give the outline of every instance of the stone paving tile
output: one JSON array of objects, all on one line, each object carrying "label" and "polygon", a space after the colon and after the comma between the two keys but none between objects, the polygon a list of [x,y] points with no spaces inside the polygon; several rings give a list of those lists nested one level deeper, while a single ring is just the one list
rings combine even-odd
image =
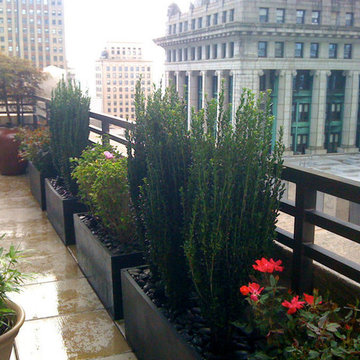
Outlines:
[{"label": "stone paving tile", "polygon": [[105,310],[95,311],[72,315],[68,315],[25,322],[16,339],[16,344],[20,360],[68,360],[75,359],[79,360],[86,359],[105,359],[112,356],[127,353],[131,350],[111,319]]},{"label": "stone paving tile", "polygon": [[63,281],[59,281],[37,284],[23,286],[21,293],[12,294],[11,299],[23,307],[26,315],[26,320],[30,320],[68,314],[72,314],[103,309],[103,306],[98,298],[85,278],[79,279],[70,279]]},{"label": "stone paving tile", "polygon": [[25,284],[31,284],[49,282],[68,279],[75,279],[82,278],[83,274],[74,260],[69,253],[61,255],[52,255],[39,257],[23,258],[19,264],[19,271],[26,273],[32,273],[32,277],[24,281]]}]

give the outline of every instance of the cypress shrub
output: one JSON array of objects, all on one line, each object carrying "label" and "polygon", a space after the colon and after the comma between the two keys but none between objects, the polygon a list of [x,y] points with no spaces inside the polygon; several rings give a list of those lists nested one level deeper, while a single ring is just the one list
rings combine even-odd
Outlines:
[{"label": "cypress shrub", "polygon": [[49,122],[51,137],[50,145],[53,158],[54,166],[68,191],[74,195],[78,192],[75,180],[71,176],[71,165],[70,158],[79,157],[88,144],[89,130],[89,115],[90,99],[87,94],[83,94],[79,84],[70,80],[66,82],[63,78],[52,93]]},{"label": "cypress shrub", "polygon": [[131,196],[136,212],[138,233],[143,234],[144,247],[153,274],[163,282],[170,306],[179,309],[185,304],[190,282],[183,248],[184,238],[183,226],[184,220],[181,192],[187,185],[190,156],[190,141],[187,129],[187,112],[184,103],[180,101],[176,92],[172,87],[167,89],[162,94],[162,88],[157,89],[152,95],[148,97],[146,105],[138,83],[136,103],[137,119],[137,125],[135,131],[127,137],[132,141],[128,149],[128,167]]},{"label": "cypress shrub", "polygon": [[209,102],[205,115],[203,111],[194,116],[192,125],[191,142],[192,163],[190,168],[188,185],[184,197],[184,212],[186,216],[185,242],[184,247],[193,283],[199,297],[202,311],[212,330],[213,343],[215,351],[223,352],[231,337],[232,322],[238,318],[243,304],[239,291],[239,286],[247,281],[249,276],[248,272],[255,260],[272,252],[275,235],[275,227],[279,206],[279,200],[283,192],[280,176],[282,165],[283,146],[279,140],[271,152],[273,119],[269,103],[263,93],[257,101],[250,91],[244,90],[233,125],[228,112],[223,109],[223,92],[221,93],[218,114],[216,102]]}]

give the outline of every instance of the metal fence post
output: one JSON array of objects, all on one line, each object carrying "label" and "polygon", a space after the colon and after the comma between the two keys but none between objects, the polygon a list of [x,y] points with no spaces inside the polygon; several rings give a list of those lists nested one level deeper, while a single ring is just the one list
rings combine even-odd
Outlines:
[{"label": "metal fence post", "polygon": [[315,226],[306,221],[305,210],[314,209],[316,208],[316,191],[308,188],[302,184],[296,183],[296,198],[295,202],[296,206],[296,211],[294,229],[294,246],[293,253],[292,276],[292,288],[298,295],[305,291],[309,292],[313,290],[313,260],[308,258],[304,254],[303,244],[314,243],[315,233]]},{"label": "metal fence post", "polygon": [[102,133],[102,145],[109,144],[109,138],[103,135],[109,134],[110,130],[109,121],[104,119],[103,118],[101,123]]}]

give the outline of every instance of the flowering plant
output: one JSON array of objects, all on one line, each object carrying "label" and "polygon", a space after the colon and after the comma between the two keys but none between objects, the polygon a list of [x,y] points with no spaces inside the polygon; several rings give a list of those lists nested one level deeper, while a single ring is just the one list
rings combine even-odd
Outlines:
[{"label": "flowering plant", "polygon": [[38,170],[43,174],[47,176],[53,175],[55,171],[53,167],[52,161],[52,157],[50,151],[50,133],[48,127],[40,127],[36,129],[24,128],[19,128],[16,138],[20,142],[19,155],[22,159],[31,161]]},{"label": "flowering plant", "polygon": [[275,272],[282,272],[281,260],[276,261],[263,258],[254,264],[253,268],[261,273],[265,283],[263,287],[256,281],[240,287],[240,293],[246,297],[252,309],[251,320],[262,336],[264,340],[260,345],[260,349],[253,355],[253,359],[307,359],[344,359],[351,360],[360,358],[360,313],[359,304],[340,307],[333,302],[323,300],[315,288],[312,295],[305,293],[301,296],[295,295],[285,288],[278,285],[279,277]]},{"label": "flowering plant", "polygon": [[134,224],[130,210],[130,202],[129,187],[127,177],[127,160],[110,145],[105,145],[97,144],[84,150],[80,158],[76,158],[71,160],[76,166],[71,176],[76,180],[79,190],[79,195],[82,201],[89,207],[91,214],[97,218],[108,231],[111,234],[119,241],[125,243],[133,240],[135,231]]}]

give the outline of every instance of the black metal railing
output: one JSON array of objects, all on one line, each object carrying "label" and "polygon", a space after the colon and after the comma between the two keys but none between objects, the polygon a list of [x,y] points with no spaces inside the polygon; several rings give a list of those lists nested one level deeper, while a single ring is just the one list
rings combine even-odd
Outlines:
[{"label": "black metal railing", "polygon": [[[349,201],[360,204],[360,183],[333,175],[314,170],[292,165],[284,166],[282,179],[296,184],[295,201],[281,200],[281,211],[294,217],[294,229],[292,233],[277,227],[277,241],[292,249],[292,289],[297,292],[312,288],[313,268],[313,259],[326,267],[339,273],[351,279],[360,284],[360,265],[320,246],[315,244],[315,225],[340,236],[360,245],[360,226],[335,218],[315,209],[318,191]],[[135,124],[119,118],[90,111],[90,132],[102,136],[107,134],[111,141],[124,145],[128,144],[125,137],[111,134],[111,125],[124,129],[134,129]],[[34,110],[34,122],[41,123],[46,122],[48,118],[48,99],[38,97]]]}]

